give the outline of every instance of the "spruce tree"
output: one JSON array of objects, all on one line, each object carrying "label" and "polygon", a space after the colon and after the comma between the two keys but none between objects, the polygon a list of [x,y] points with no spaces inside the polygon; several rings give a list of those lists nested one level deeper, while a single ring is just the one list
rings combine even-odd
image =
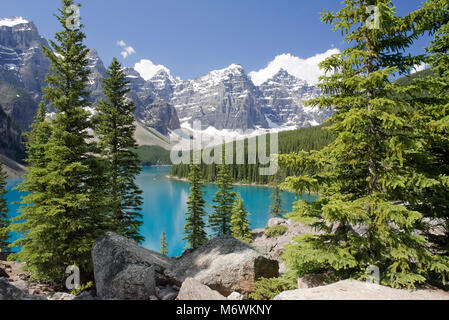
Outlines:
[{"label": "spruce tree", "polygon": [[230,222],[231,226],[231,232],[233,237],[244,242],[252,242],[252,235],[251,231],[249,227],[250,224],[248,220],[249,213],[247,211],[244,205],[243,199],[239,195],[234,202],[232,209],[232,213]]},{"label": "spruce tree", "polygon": [[282,217],[285,212],[286,214],[286,210],[283,209],[282,206],[281,190],[279,184],[279,178],[277,173],[274,179],[274,186],[272,190],[272,194],[271,197],[272,201],[270,205],[270,215],[273,217]]},{"label": "spruce tree", "polygon": [[202,175],[200,166],[196,164],[190,164],[189,182],[191,186],[189,197],[187,203],[188,210],[185,227],[185,235],[184,240],[188,240],[187,248],[197,249],[207,241],[207,234],[205,230],[205,224],[204,220],[206,215],[205,207],[206,203],[203,197],[202,184]]},{"label": "spruce tree", "polygon": [[279,185],[276,185],[273,189],[271,197],[272,201],[270,205],[270,215],[273,217],[282,217],[283,213],[287,212],[282,208],[282,204],[281,191]]},{"label": "spruce tree", "polygon": [[222,160],[218,167],[218,171],[216,180],[216,184],[219,190],[217,192],[214,196],[213,201],[216,205],[213,205],[214,211],[209,217],[209,225],[214,232],[215,236],[224,235],[231,235],[230,224],[231,213],[236,193],[232,192],[233,186],[233,181],[230,166],[225,163],[225,148],[223,145]]},{"label": "spruce tree", "polygon": [[[367,1],[363,0],[345,0],[344,8],[335,13],[328,11],[323,13],[322,20],[345,34],[350,47],[324,61],[321,66],[327,73],[321,80],[320,87],[324,95],[308,103],[323,108],[334,109],[330,129],[336,140],[321,151],[301,152],[281,157],[282,164],[297,170],[298,175],[286,179],[283,187],[294,192],[316,191],[321,197],[315,202],[300,201],[295,203],[294,210],[289,216],[293,220],[309,224],[323,233],[319,235],[306,234],[295,239],[296,243],[287,246],[284,259],[293,276],[326,271],[335,279],[355,278],[362,279],[369,277],[367,271],[373,266],[380,268],[381,284],[397,287],[411,287],[426,280],[427,274],[431,271],[444,275],[449,272],[447,260],[429,251],[426,237],[416,232],[423,214],[407,207],[403,199],[405,193],[415,192],[424,185],[431,183],[430,179],[417,173],[404,159],[420,152],[422,139],[417,140],[411,120],[413,108],[402,93],[404,89],[389,81],[394,73],[407,73],[420,60],[403,53],[416,37],[407,20],[395,15],[395,8],[390,0]],[[376,4],[380,15],[378,28],[366,23],[370,17],[369,4]]]},{"label": "spruce tree", "polygon": [[7,192],[6,187],[6,175],[3,170],[3,166],[0,161],[0,259],[6,259],[10,251],[9,248],[9,230],[8,228],[10,224],[8,216],[8,205],[6,197]]},{"label": "spruce tree", "polygon": [[163,232],[161,240],[161,244],[160,253],[164,255],[168,256],[168,244],[166,238],[166,234],[167,233]]},{"label": "spruce tree", "polygon": [[95,133],[98,138],[98,151],[106,164],[104,187],[108,194],[106,206],[113,219],[111,228],[119,234],[132,239],[141,243],[144,239],[139,233],[139,229],[142,223],[140,211],[142,203],[142,192],[134,180],[141,170],[140,161],[136,152],[137,145],[134,136],[135,130],[134,117],[135,105],[126,96],[130,91],[122,65],[115,57],[107,71],[107,76],[103,81],[103,93],[107,97],[98,103],[94,120]]},{"label": "spruce tree", "polygon": [[[432,182],[427,184],[421,184],[421,188],[415,192],[408,194],[405,200],[409,208],[422,212],[428,218],[427,223],[423,223],[423,229],[431,240],[447,257],[449,254],[449,134],[449,16],[444,20],[433,21],[433,25],[443,22],[427,51],[430,55],[426,60],[432,71],[430,76],[420,79],[416,79],[406,91],[407,96],[417,111],[414,120],[414,124],[417,129],[416,138],[423,140],[421,152],[408,160],[417,171]],[[431,7],[427,6],[422,14],[425,19],[430,16],[426,13]],[[444,233],[436,233],[431,231],[441,227]],[[449,4],[446,3],[446,13],[449,9]],[[429,5],[435,1],[429,1]]]},{"label": "spruce tree", "polygon": [[62,27],[62,31],[56,33],[55,40],[50,42],[52,48],[43,47],[44,52],[51,62],[51,70],[46,78],[47,86],[43,88],[44,94],[43,99],[56,109],[56,114],[49,124],[49,136],[47,141],[42,107],[33,129],[41,133],[40,139],[29,139],[28,148],[31,152],[29,160],[30,166],[24,183],[19,189],[30,194],[23,198],[21,212],[13,229],[22,233],[23,238],[14,243],[14,246],[21,246],[21,250],[14,258],[26,263],[25,268],[32,272],[33,278],[43,281],[61,281],[66,277],[65,270],[69,265],[76,265],[85,276],[92,275],[91,249],[95,239],[106,231],[109,223],[104,206],[104,192],[102,182],[102,170],[94,154],[95,150],[93,140],[88,131],[91,128],[87,86],[89,73],[87,55],[89,51],[83,43],[85,35],[82,31],[83,25],[73,26],[66,22],[73,18],[71,9],[74,4],[73,0],[63,0],[57,18]]}]

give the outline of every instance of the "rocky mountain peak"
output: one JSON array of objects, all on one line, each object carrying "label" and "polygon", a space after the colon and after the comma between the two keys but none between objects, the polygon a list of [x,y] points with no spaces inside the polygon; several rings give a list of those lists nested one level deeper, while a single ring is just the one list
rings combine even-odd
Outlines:
[{"label": "rocky mountain peak", "polygon": [[258,87],[263,94],[264,110],[270,120],[270,124],[274,127],[285,127],[292,128],[312,126],[320,124],[332,113],[328,111],[305,106],[306,101],[320,96],[321,93],[318,87],[308,85],[307,82],[292,75],[286,71],[287,70],[282,69],[271,78]]},{"label": "rocky mountain peak", "polygon": [[293,85],[297,86],[298,88],[305,87],[309,87],[308,83],[304,80],[298,78],[289,73],[288,71],[282,68],[273,76],[273,77],[269,79],[261,85],[261,87],[270,85],[270,83],[276,83],[280,85],[292,86]]}]

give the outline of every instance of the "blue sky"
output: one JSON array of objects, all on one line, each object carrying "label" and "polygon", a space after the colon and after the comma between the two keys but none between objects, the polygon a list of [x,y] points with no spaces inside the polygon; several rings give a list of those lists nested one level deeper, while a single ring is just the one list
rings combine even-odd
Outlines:
[{"label": "blue sky", "polygon": [[[187,79],[198,77],[214,69],[223,68],[233,63],[241,64],[248,72],[265,68],[276,56],[288,53],[296,57],[307,58],[334,48],[343,48],[343,43],[340,33],[333,32],[330,27],[320,22],[319,12],[326,8],[337,10],[341,5],[339,0],[146,0],[81,0],[82,5],[81,12],[87,36],[87,45],[98,50],[102,59],[108,65],[113,56],[118,56],[125,66],[133,66],[142,59],[149,59],[155,64],[162,64],[171,70],[172,75]],[[51,39],[59,24],[52,15],[60,5],[60,0],[15,0],[13,1],[2,1],[0,17],[21,16],[35,23],[44,37]],[[399,13],[405,13],[417,8],[423,0],[395,0]],[[125,59],[119,54],[123,49],[116,44],[121,39],[136,52]],[[427,41],[418,41],[414,51],[421,52]]]}]

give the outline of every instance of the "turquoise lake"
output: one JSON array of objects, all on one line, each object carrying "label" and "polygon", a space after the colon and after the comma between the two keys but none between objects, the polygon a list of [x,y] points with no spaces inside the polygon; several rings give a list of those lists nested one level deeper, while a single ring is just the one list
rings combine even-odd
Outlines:
[{"label": "turquoise lake", "polygon": [[[186,204],[189,193],[189,184],[186,182],[167,178],[171,167],[144,167],[136,181],[143,191],[144,203],[142,207],[143,219],[143,224],[141,228],[141,234],[145,237],[145,241],[142,245],[148,249],[159,251],[160,247],[160,239],[164,230],[167,236],[169,256],[180,256],[187,243],[183,240],[184,234],[185,214],[187,210]],[[267,187],[253,186],[235,186],[234,191],[241,194],[247,209],[250,213],[251,228],[263,228],[269,219],[269,210],[271,189]],[[18,179],[10,179],[7,186],[9,191],[8,200],[11,218],[18,214],[19,205],[13,203],[20,200],[21,194],[13,188],[22,181]],[[205,199],[208,205],[207,210],[210,214],[213,210],[212,203],[212,198],[218,188],[213,184],[206,184],[203,189]],[[283,209],[290,211],[296,198],[295,194],[284,192],[282,196],[284,202]],[[305,195],[301,199],[313,200],[314,196]],[[13,235],[13,240],[17,237]]]}]

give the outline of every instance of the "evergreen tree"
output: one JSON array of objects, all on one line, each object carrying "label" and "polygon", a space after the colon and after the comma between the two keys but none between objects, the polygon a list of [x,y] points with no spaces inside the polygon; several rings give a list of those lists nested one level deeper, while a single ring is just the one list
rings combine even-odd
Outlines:
[{"label": "evergreen tree", "polygon": [[16,218],[17,224],[13,225],[13,230],[21,232],[24,237],[15,242],[13,246],[21,246],[21,250],[14,258],[26,263],[25,268],[32,272],[33,278],[43,281],[61,281],[66,277],[65,270],[69,265],[77,265],[85,276],[92,276],[91,248],[96,238],[105,232],[110,224],[104,206],[104,197],[102,169],[94,155],[95,150],[93,140],[88,131],[91,126],[89,119],[90,114],[87,110],[89,93],[87,89],[89,72],[87,55],[89,51],[83,43],[85,35],[82,31],[83,26],[73,26],[67,22],[73,18],[71,9],[74,4],[72,0],[63,0],[57,18],[63,29],[55,34],[55,41],[50,41],[52,48],[43,47],[44,52],[51,62],[51,71],[46,78],[47,86],[43,88],[45,100],[58,111],[49,124],[49,136],[46,142],[46,125],[42,120],[45,113],[41,107],[33,129],[39,132],[41,136],[29,139],[28,150],[32,152],[28,160],[30,165],[26,178],[20,189],[28,194],[22,201],[21,215]]},{"label": "evergreen tree", "polygon": [[246,209],[243,200],[239,195],[234,202],[232,209],[231,222],[230,220],[231,228],[231,232],[234,237],[244,242],[252,242],[252,234],[249,225],[248,216],[249,214]]},{"label": "evergreen tree", "polygon": [[[389,81],[394,73],[407,73],[420,60],[403,53],[416,37],[407,19],[395,16],[395,9],[390,0],[367,1],[363,0],[345,0],[345,7],[336,13],[327,11],[323,13],[322,21],[332,24],[346,35],[346,41],[353,46],[325,60],[320,66],[328,73],[321,78],[320,87],[325,95],[310,102],[311,105],[327,108],[334,108],[330,130],[337,139],[323,150],[309,153],[303,152],[280,157],[282,164],[294,168],[299,174],[286,179],[284,187],[292,192],[317,191],[321,197],[315,202],[298,201],[289,217],[297,221],[307,223],[321,231],[321,235],[306,234],[297,238],[295,244],[288,245],[283,257],[292,275],[299,276],[309,273],[328,271],[336,280],[352,277],[361,279],[369,277],[366,273],[370,266],[376,266],[380,269],[381,283],[392,287],[412,286],[426,280],[426,276],[431,270],[443,275],[449,273],[448,260],[429,251],[425,237],[416,232],[422,217],[421,213],[406,207],[405,194],[415,192],[424,185],[432,183],[430,179],[417,173],[404,159],[421,151],[422,139],[417,140],[411,120],[414,110],[403,94],[404,88]],[[369,26],[370,4],[376,4],[380,15],[378,28]]]},{"label": "evergreen tree", "polygon": [[[433,21],[424,28],[432,30],[433,26],[439,30],[427,51],[431,55],[425,60],[432,69],[431,75],[421,79],[414,80],[413,85],[409,86],[405,94],[417,111],[414,117],[414,125],[417,129],[416,138],[423,140],[420,152],[407,160],[415,169],[419,173],[431,181],[431,183],[421,184],[421,188],[415,192],[408,194],[404,201],[407,202],[409,208],[422,212],[426,217],[430,218],[429,223],[423,223],[423,228],[429,237],[445,255],[449,256],[449,151],[449,8],[449,3],[445,2],[445,8],[438,10],[440,2],[431,0],[427,2],[420,13],[420,18],[427,22],[429,18]],[[430,14],[429,10],[440,12],[446,12],[446,17],[437,16]],[[431,230],[441,226],[445,234],[436,234]]]},{"label": "evergreen tree", "polygon": [[187,247],[195,249],[204,244],[207,240],[207,235],[205,231],[205,224],[204,219],[206,215],[205,207],[206,203],[203,197],[200,166],[195,164],[191,164],[190,167],[189,182],[191,186],[190,193],[187,203],[188,208],[185,230],[185,236],[184,240],[188,241]]},{"label": "evergreen tree", "polygon": [[168,244],[166,238],[166,234],[167,233],[163,232],[161,240],[161,244],[160,253],[164,255],[168,256]]},{"label": "evergreen tree", "polygon": [[134,136],[135,131],[134,118],[135,105],[126,96],[130,90],[127,86],[129,83],[121,65],[115,57],[107,71],[107,76],[103,81],[103,92],[106,98],[100,101],[96,107],[97,113],[94,118],[95,133],[99,140],[98,146],[99,152],[106,163],[105,183],[104,187],[108,194],[106,207],[112,215],[113,223],[111,228],[119,234],[132,239],[141,243],[144,239],[139,233],[139,229],[142,223],[139,211],[142,204],[142,192],[134,181],[141,170],[140,161],[136,152],[137,145]]},{"label": "evergreen tree", "polygon": [[230,224],[231,213],[236,193],[232,192],[233,186],[233,181],[230,166],[225,163],[225,148],[223,145],[222,156],[222,163],[218,167],[218,171],[216,180],[216,184],[219,190],[217,192],[214,196],[213,201],[216,204],[213,206],[214,211],[209,217],[209,224],[216,236],[223,235],[231,235]]},{"label": "evergreen tree", "polygon": [[10,224],[8,216],[8,205],[6,197],[7,192],[6,187],[6,175],[3,171],[3,166],[0,161],[0,259],[5,259],[8,255],[10,251],[9,248],[9,230],[8,228]]},{"label": "evergreen tree", "polygon": [[275,184],[273,188],[271,197],[272,201],[270,205],[270,215],[274,217],[282,217],[283,214],[287,212],[282,207],[282,205],[281,190],[279,186],[279,178],[277,173],[275,178],[274,183]]}]

